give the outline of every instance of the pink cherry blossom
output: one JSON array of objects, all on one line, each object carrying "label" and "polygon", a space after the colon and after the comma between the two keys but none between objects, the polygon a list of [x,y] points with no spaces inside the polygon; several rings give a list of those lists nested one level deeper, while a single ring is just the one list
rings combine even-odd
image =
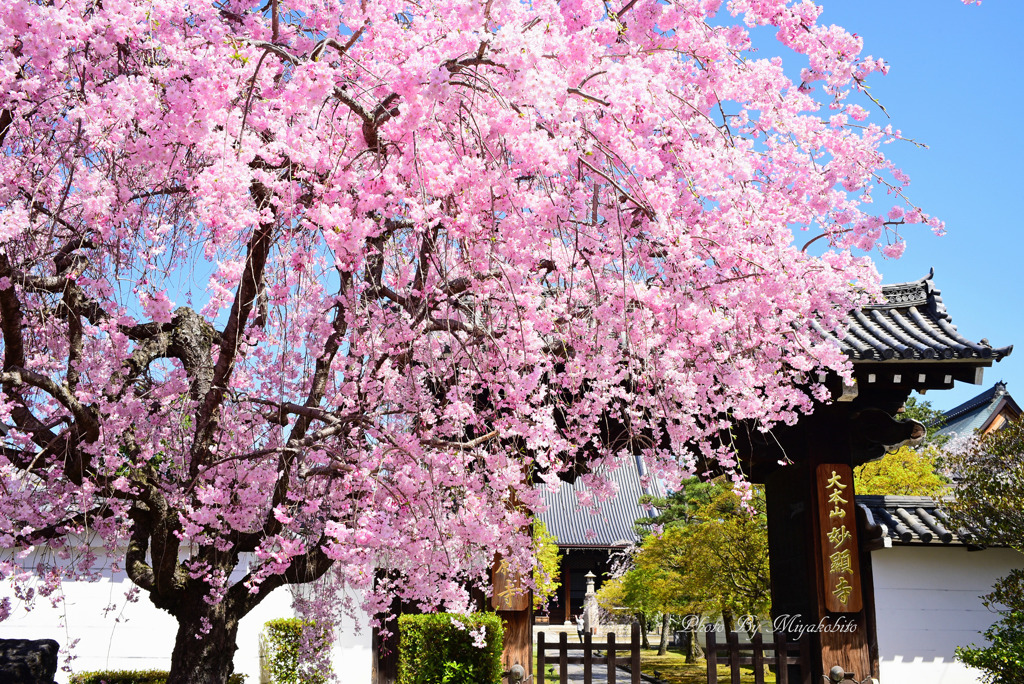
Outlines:
[{"label": "pink cherry blossom", "polygon": [[[67,576],[94,577],[97,553],[107,554],[180,625],[170,683],[225,681],[238,619],[279,586],[306,582],[366,589],[366,610],[383,610],[394,597],[465,611],[473,585],[485,587],[495,553],[520,572],[532,565],[526,528],[543,501],[539,489],[586,462],[596,499],[615,494],[600,475],[637,453],[669,484],[692,473],[696,449],[730,467],[736,459],[714,439],[735,420],[791,424],[825,394],[809,378],[850,367],[812,321],[830,332],[878,289],[870,252],[899,256],[901,222],[943,226],[907,199],[907,179],[883,156],[881,145],[901,139],[861,93],[888,64],[861,54],[861,38],[817,20],[821,9],[809,0],[634,0],[612,12],[599,0],[489,0],[427,3],[288,0],[185,3],[178,0],[71,0],[55,4],[0,0],[0,330],[3,336],[0,532],[0,572],[29,604],[35,598],[14,560],[27,547],[53,549],[40,571],[50,592]],[[771,26],[793,66],[751,42],[752,26]],[[336,606],[309,600],[328,620]]]}]

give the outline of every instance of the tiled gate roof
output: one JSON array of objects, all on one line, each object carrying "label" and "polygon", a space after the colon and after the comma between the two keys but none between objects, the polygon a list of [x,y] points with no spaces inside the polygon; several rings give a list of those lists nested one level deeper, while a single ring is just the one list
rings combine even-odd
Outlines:
[{"label": "tiled gate roof", "polygon": [[847,332],[838,342],[845,353],[854,361],[921,360],[964,359],[997,361],[1012,352],[1012,346],[995,348],[984,339],[976,343],[959,334],[942,301],[941,292],[933,283],[933,272],[918,281],[882,286],[885,302],[867,306],[849,315]]}]

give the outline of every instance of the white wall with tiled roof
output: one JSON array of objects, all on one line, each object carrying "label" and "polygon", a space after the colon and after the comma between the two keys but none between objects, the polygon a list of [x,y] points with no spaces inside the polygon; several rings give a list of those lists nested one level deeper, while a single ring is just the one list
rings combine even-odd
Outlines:
[{"label": "white wall with tiled roof", "polygon": [[915,545],[884,548],[871,553],[874,582],[881,684],[974,684],[982,681],[979,671],[954,660],[955,647],[983,643],[982,633],[999,617],[983,606],[979,596],[990,591],[994,581],[1016,567],[1024,567],[1024,556],[1008,548],[992,548],[969,552],[965,546],[933,546]]},{"label": "white wall with tiled roof", "polygon": [[[9,597],[12,605],[11,617],[0,622],[0,639],[55,639],[60,645],[56,683],[65,684],[71,672],[106,670],[169,670],[177,623],[170,614],[155,607],[144,592],[131,601],[126,595],[134,586],[122,570],[112,570],[106,562],[97,581],[67,581],[62,584],[62,595],[49,598],[39,596],[31,612],[15,597],[9,581],[0,581],[0,598]],[[235,672],[246,675],[248,684],[260,684],[259,636],[267,620],[295,616],[290,589],[283,587],[274,591],[240,622],[234,664]],[[344,618],[337,627],[331,662],[341,682],[370,682],[372,664],[371,635],[367,619],[364,615],[357,626],[351,618]],[[34,565],[32,555],[22,559],[22,566],[29,571]],[[240,569],[232,581],[243,578]]]}]

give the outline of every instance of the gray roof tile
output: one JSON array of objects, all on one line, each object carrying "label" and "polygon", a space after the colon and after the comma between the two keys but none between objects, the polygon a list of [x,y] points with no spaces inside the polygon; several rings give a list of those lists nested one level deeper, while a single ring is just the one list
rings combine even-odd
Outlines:
[{"label": "gray roof tile", "polygon": [[578,478],[574,484],[562,482],[558,492],[543,492],[548,509],[538,516],[545,524],[549,533],[556,537],[559,547],[584,548],[608,548],[636,543],[639,539],[634,529],[635,521],[648,517],[653,517],[656,513],[649,507],[640,505],[639,500],[644,494],[659,497],[663,495],[654,478],[645,486],[640,478],[647,473],[641,457],[634,457],[610,474],[610,478],[618,487],[617,495],[599,505],[595,513],[590,507],[582,507],[576,494],[584,489],[584,483]]},{"label": "gray roof tile", "polygon": [[1021,413],[1020,408],[1009,394],[1004,382],[998,382],[992,387],[960,405],[944,413],[944,425],[935,433],[939,435],[970,435],[974,430],[984,428],[989,421],[1000,408],[1008,406],[1011,412]]},{"label": "gray roof tile", "polygon": [[882,286],[885,303],[870,305],[851,313],[847,320],[847,332],[838,341],[844,352],[855,361],[965,359],[997,361],[1010,354],[1013,346],[994,348],[985,340],[974,342],[960,335],[952,322],[931,274],[918,281]]},{"label": "gray roof tile", "polygon": [[948,545],[971,546],[977,543],[977,533],[954,526],[942,509],[942,503],[946,500],[923,496],[891,496],[857,495],[856,502],[868,516],[868,523],[881,526],[883,537],[888,537],[894,545]]}]

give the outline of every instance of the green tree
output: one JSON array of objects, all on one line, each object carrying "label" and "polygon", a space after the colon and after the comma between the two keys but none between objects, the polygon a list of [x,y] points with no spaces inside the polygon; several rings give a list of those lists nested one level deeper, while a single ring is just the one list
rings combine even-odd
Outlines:
[{"label": "green tree", "polygon": [[560,568],[562,556],[557,545],[557,539],[550,533],[542,520],[536,518],[533,523],[532,536],[534,552],[537,560],[533,573],[535,588],[533,599],[533,606],[535,610],[539,610],[545,606],[561,585],[560,576]]},{"label": "green tree", "polygon": [[770,608],[767,529],[763,493],[759,488],[755,488],[753,497],[746,505],[735,492],[721,484],[703,491],[714,495],[700,505],[688,509],[687,523],[671,524],[658,533],[645,538],[630,570],[618,581],[616,599],[629,609],[681,615],[722,615],[728,628],[732,629],[736,615],[766,616]]},{"label": "green tree", "polygon": [[[955,500],[946,508],[956,525],[976,530],[984,544],[1004,545],[1024,553],[1024,422],[1015,421],[998,431],[983,437],[975,437],[960,448],[950,451],[944,462],[954,476]],[[1009,684],[1024,681],[1024,570],[1014,570],[1007,576],[997,581],[992,592],[983,597],[985,604],[1001,616],[984,634],[988,644],[957,649],[957,657],[967,664],[984,669],[986,681],[992,684]]]},{"label": "green tree", "polygon": [[917,420],[926,427],[925,443],[917,447],[902,447],[878,460],[869,462],[855,468],[855,486],[857,494],[919,496],[939,496],[949,481],[940,473],[937,462],[939,454],[938,450],[949,438],[935,433],[944,425],[944,414],[931,406],[929,401],[919,401],[914,397],[909,397],[900,412],[897,418]]},{"label": "green tree", "polygon": [[636,528],[641,537],[646,537],[654,529],[662,529],[679,525],[685,525],[695,522],[700,511],[715,500],[726,488],[720,481],[705,482],[695,477],[682,482],[679,489],[664,497],[643,496],[640,503],[650,504],[658,511],[657,515],[637,522]]},{"label": "green tree", "polygon": [[[651,534],[653,530],[662,530],[675,527],[681,527],[697,522],[699,512],[714,501],[726,488],[720,481],[705,482],[695,477],[682,482],[679,489],[664,497],[644,496],[640,502],[652,505],[658,512],[656,516],[637,522],[636,529],[642,539]],[[654,613],[661,613],[661,636],[658,653],[664,654],[667,650],[669,622],[673,613],[686,615],[688,609],[674,606],[671,613],[657,606],[646,611],[637,611],[633,613],[641,624],[646,640],[646,629]],[[695,648],[690,647],[687,653],[688,662],[693,660]],[[645,590],[648,586],[647,582],[638,582]],[[635,577],[638,573],[634,572],[630,577]]]},{"label": "green tree", "polygon": [[856,494],[922,496],[939,496],[949,481],[939,473],[937,466],[937,453],[934,448],[918,449],[904,446],[893,452],[888,453],[881,459],[869,462],[854,469]]},{"label": "green tree", "polygon": [[669,610],[664,600],[670,593],[661,586],[667,577],[656,569],[639,567],[634,562],[625,573],[606,582],[597,593],[598,605],[609,612],[629,615],[639,622],[641,628],[642,648],[651,648],[647,638],[648,626],[655,614]]},{"label": "green tree", "polygon": [[949,437],[944,435],[936,435],[937,431],[945,425],[945,416],[943,411],[933,408],[929,401],[918,401],[916,397],[909,397],[906,401],[898,418],[916,420],[924,425],[926,430],[925,445],[941,446],[948,441]]},{"label": "green tree", "polygon": [[698,523],[687,526],[684,545],[679,549],[687,555],[690,598],[695,604],[710,606],[722,615],[728,627],[732,627],[732,617],[737,615],[766,616],[770,609],[770,591],[768,557],[767,523],[763,490],[755,486],[752,497],[745,505],[735,491],[729,489],[722,492],[698,513]]},{"label": "green tree", "polygon": [[953,475],[955,483],[955,500],[947,507],[949,512],[962,526],[977,529],[987,543],[1003,545],[1024,552],[1024,422],[1016,421],[1005,424],[1005,428],[983,437],[976,437],[960,448],[947,452],[943,463]]}]

